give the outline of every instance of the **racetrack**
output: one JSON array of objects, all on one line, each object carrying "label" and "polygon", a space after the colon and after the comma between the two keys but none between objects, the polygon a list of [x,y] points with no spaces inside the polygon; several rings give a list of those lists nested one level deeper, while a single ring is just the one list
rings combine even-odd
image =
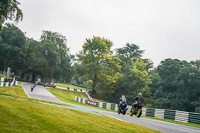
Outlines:
[{"label": "racetrack", "polygon": [[127,115],[120,115],[116,113],[102,110],[97,109],[83,106],[73,104],[64,102],[58,99],[52,94],[48,91],[42,86],[38,85],[34,88],[33,92],[31,92],[31,83],[23,83],[23,87],[26,93],[29,97],[38,99],[42,100],[51,101],[53,102],[64,103],[72,105],[75,107],[82,109],[88,110],[92,111],[97,112],[104,115],[117,119],[131,123],[137,124],[140,125],[156,130],[169,133],[200,133],[200,129],[188,126],[171,123],[157,120],[150,119],[144,118],[140,118],[134,117],[136,116],[131,117]]}]

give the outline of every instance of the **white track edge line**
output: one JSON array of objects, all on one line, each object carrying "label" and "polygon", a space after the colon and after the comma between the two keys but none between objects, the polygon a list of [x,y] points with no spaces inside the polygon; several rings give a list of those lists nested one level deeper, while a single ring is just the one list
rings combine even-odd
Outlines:
[{"label": "white track edge line", "polygon": [[23,84],[25,83],[22,83],[22,86],[25,92],[28,96],[29,97],[31,98],[25,89]]}]

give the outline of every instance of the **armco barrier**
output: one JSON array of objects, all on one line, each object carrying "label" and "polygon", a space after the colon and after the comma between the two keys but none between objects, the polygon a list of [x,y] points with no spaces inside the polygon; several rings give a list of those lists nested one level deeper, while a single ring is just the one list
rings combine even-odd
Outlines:
[{"label": "armco barrier", "polygon": [[164,113],[164,119],[170,119],[175,120],[175,116],[176,112],[175,110],[168,110],[166,109]]},{"label": "armco barrier", "polygon": [[147,108],[146,112],[146,116],[149,116],[154,117],[155,111],[155,109],[149,108]]},{"label": "armco barrier", "polygon": [[82,98],[76,96],[75,99],[75,101],[77,101],[84,104],[88,104],[101,108],[110,109],[108,110],[113,110],[117,111],[118,109],[118,108],[117,104],[111,103],[107,103],[99,102],[91,103],[91,101],[86,99]]},{"label": "armco barrier", "polygon": [[[188,123],[193,123],[200,124],[200,113],[196,113],[180,111],[176,110],[160,109],[146,108],[142,108],[142,116],[148,116],[157,118],[162,119],[169,119],[181,122]],[[96,107],[103,108],[107,109],[112,110],[118,111],[118,105],[114,103],[110,103],[96,102],[95,105]],[[88,104],[89,101],[86,99],[75,96],[75,101],[82,102],[80,103]],[[131,106],[128,105],[128,108],[127,113],[130,113]]]},{"label": "armco barrier", "polygon": [[200,124],[200,113],[194,113],[190,112],[189,114],[188,121],[189,123],[193,123]]}]

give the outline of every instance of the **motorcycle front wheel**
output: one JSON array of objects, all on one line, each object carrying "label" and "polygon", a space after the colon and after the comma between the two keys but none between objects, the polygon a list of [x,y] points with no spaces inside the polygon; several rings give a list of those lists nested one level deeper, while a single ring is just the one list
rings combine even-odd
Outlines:
[{"label": "motorcycle front wheel", "polygon": [[120,110],[121,110],[119,106],[118,110],[118,114],[122,113],[121,112]]}]

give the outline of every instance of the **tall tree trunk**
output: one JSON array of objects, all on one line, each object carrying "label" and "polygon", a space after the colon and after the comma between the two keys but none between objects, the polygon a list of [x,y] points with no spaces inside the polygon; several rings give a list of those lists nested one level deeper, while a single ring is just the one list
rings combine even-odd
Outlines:
[{"label": "tall tree trunk", "polygon": [[30,80],[34,82],[36,77],[36,74],[34,72],[32,75],[32,80]]},{"label": "tall tree trunk", "polygon": [[94,76],[92,88],[92,93],[95,94],[96,94],[96,89],[97,79],[97,75],[95,74]]}]

